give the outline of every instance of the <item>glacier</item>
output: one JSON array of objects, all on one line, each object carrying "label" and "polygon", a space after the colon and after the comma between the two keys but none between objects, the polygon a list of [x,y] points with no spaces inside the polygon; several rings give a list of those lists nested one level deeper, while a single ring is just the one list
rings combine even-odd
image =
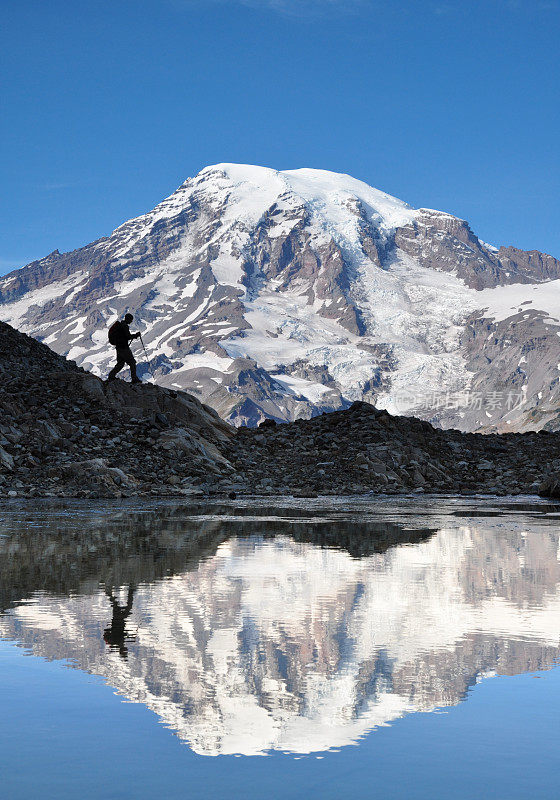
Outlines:
[{"label": "glacier", "polygon": [[[143,335],[153,372],[141,363],[145,376],[161,385],[189,390],[235,424],[255,424],[266,417],[284,421],[345,407],[362,399],[388,411],[419,416],[437,425],[468,430],[543,427],[553,415],[560,401],[557,366],[560,361],[560,262],[550,255],[484,244],[464,221],[444,212],[415,208],[350,176],[317,169],[278,170],[242,164],[218,164],[203,169],[150,212],[119,226],[109,235],[71,253],[53,253],[0,279],[0,319],[39,339],[98,375],[106,375],[114,357],[105,332],[114,319],[130,311]],[[466,392],[516,393],[520,399],[517,408],[470,408],[445,401]]]}]

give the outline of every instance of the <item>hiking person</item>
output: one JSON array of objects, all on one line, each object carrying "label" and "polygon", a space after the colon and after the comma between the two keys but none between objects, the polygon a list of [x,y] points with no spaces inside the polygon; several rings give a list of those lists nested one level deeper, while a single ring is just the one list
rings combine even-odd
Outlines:
[{"label": "hiking person", "polygon": [[130,341],[141,336],[140,331],[132,334],[129,329],[129,325],[133,320],[133,314],[127,313],[123,319],[112,324],[109,330],[109,342],[116,347],[117,362],[109,374],[107,380],[111,381],[115,379],[118,372],[127,364],[130,368],[132,383],[137,385],[142,381],[137,377],[136,368],[136,362],[129,345]]}]

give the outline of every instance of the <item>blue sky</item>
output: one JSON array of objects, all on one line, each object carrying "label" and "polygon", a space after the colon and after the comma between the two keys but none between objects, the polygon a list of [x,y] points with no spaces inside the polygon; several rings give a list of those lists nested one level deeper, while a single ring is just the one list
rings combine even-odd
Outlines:
[{"label": "blue sky", "polygon": [[476,233],[488,242],[544,250],[560,257],[558,186],[560,182],[560,71],[558,63],[560,0],[282,0],[118,0],[104,1],[21,0],[2,4],[2,53],[0,274],[56,249],[70,250],[108,233],[126,219],[145,212],[206,165],[223,161],[251,163],[280,168],[315,167],[346,172],[413,204],[449,211],[468,219]]}]

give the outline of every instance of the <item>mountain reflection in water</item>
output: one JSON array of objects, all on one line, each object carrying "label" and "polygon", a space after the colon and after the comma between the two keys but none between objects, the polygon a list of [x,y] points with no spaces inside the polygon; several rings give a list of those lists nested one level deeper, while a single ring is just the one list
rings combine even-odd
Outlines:
[{"label": "mountain reflection in water", "polygon": [[469,687],[488,675],[520,673],[554,666],[559,654],[560,585],[559,534],[556,526],[507,517],[461,520],[448,514],[444,526],[409,517],[407,521],[296,518],[301,511],[282,510],[283,519],[243,517],[248,511],[239,509],[234,519],[219,516],[229,510],[214,508],[212,518],[181,509],[75,517],[52,514],[4,521],[0,533],[0,635],[47,659],[67,659],[73,667],[101,676],[124,697],[148,706],[197,753],[208,755],[233,753],[260,754],[272,749],[305,754],[353,744],[371,730],[414,711],[427,711],[461,702]]}]

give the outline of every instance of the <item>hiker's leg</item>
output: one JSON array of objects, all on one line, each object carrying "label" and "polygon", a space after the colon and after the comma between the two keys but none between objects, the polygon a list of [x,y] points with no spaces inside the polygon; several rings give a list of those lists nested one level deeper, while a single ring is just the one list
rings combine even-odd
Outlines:
[{"label": "hiker's leg", "polygon": [[117,363],[116,364],[110,372],[108,376],[109,381],[110,380],[114,379],[120,370],[122,370],[125,365],[125,361],[118,357]]},{"label": "hiker's leg", "polygon": [[136,363],[132,352],[129,347],[126,356],[126,362],[130,369],[131,374],[131,378],[133,381],[137,380]]}]

